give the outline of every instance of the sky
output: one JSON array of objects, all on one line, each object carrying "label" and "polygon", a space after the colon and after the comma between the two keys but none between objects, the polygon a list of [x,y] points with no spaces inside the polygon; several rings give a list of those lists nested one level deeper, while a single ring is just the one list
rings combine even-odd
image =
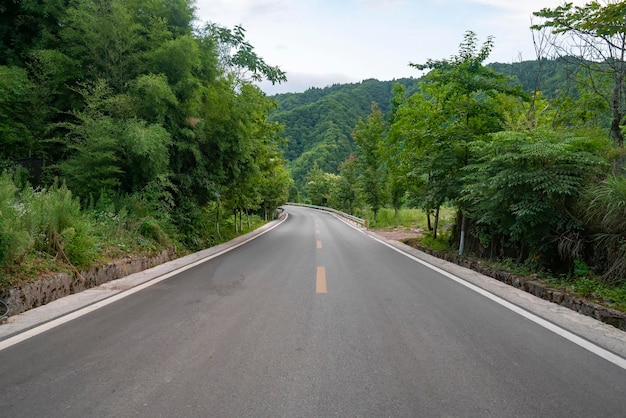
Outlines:
[{"label": "sky", "polygon": [[[418,77],[423,74],[408,63],[424,63],[429,59],[447,59],[456,54],[466,32],[470,30],[477,34],[480,46],[490,36],[494,36],[494,47],[487,62],[510,63],[536,59],[532,34],[529,28],[533,19],[532,13],[546,7],[553,8],[562,4],[561,0],[234,0],[196,0],[197,14],[200,22],[212,22],[230,28],[240,24],[246,31],[246,38],[268,65],[277,66],[287,74],[288,81],[280,85],[261,83],[260,87],[268,94],[303,91],[311,87],[324,87],[337,83],[350,83],[372,78],[384,81],[407,77]],[[581,5],[588,1],[568,0]]]}]

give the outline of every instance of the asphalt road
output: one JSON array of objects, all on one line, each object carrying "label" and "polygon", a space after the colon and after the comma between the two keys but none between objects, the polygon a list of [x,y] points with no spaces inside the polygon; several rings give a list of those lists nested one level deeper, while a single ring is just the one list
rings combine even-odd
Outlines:
[{"label": "asphalt road", "polygon": [[626,415],[626,370],[371,238],[329,214],[289,206],[287,220],[277,228],[240,247],[87,314],[0,351],[0,417],[127,417],[594,417],[621,417]]}]

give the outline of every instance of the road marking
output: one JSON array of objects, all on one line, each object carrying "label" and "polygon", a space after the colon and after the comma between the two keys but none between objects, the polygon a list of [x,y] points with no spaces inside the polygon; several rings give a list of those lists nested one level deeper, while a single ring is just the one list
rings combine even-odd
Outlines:
[{"label": "road marking", "polygon": [[95,303],[84,307],[75,311],[57,318],[49,322],[47,322],[3,340],[0,341],[0,352],[10,347],[71,321],[140,291],[151,286],[215,258],[233,250],[263,235],[277,227],[287,220],[288,212],[282,220],[266,230],[218,252],[169,272],[131,288],[127,290]]},{"label": "road marking", "polygon": [[318,266],[317,268],[316,279],[316,293],[327,293],[326,277],[325,268],[324,266]]},{"label": "road marking", "polygon": [[316,234],[319,235],[320,233],[319,229],[316,229]]},{"label": "road marking", "polygon": [[317,249],[322,249],[322,242],[318,240],[317,243]]}]

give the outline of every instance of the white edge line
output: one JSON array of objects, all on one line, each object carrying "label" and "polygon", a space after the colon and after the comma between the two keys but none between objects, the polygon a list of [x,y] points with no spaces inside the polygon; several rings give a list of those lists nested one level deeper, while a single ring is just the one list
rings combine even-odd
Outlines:
[{"label": "white edge line", "polygon": [[[612,352],[605,349],[581,337],[538,316],[494,294],[451,273],[418,258],[386,242],[371,235],[366,234],[372,239],[440,274],[476,292],[508,309],[556,334],[610,362],[625,370],[626,370],[626,360]],[[354,229],[365,234],[365,232],[338,216],[336,217]]]},{"label": "white edge line", "polygon": [[157,277],[127,290],[95,303],[48,322],[30,329],[0,342],[0,351],[10,347],[82,316],[108,305],[176,275],[233,250],[259,237],[279,226],[289,217],[286,211],[285,216],[282,220],[266,230],[230,247],[201,259],[175,270]]},{"label": "white edge line", "polygon": [[614,364],[626,371],[626,359],[623,358],[581,337],[513,304],[500,297],[481,288],[455,275],[429,263],[399,249],[390,244],[370,235],[367,235],[371,238],[376,241],[442,275],[480,294],[527,319],[545,328],[579,346]]}]

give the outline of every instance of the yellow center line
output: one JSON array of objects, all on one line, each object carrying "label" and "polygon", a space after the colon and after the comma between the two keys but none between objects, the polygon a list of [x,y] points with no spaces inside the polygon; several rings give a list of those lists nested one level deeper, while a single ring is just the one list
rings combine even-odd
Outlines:
[{"label": "yellow center line", "polygon": [[322,247],[322,241],[319,241],[318,239],[317,244],[317,249],[321,249]]},{"label": "yellow center line", "polygon": [[318,266],[317,268],[316,281],[316,293],[327,293],[326,278],[325,267],[323,266]]}]

